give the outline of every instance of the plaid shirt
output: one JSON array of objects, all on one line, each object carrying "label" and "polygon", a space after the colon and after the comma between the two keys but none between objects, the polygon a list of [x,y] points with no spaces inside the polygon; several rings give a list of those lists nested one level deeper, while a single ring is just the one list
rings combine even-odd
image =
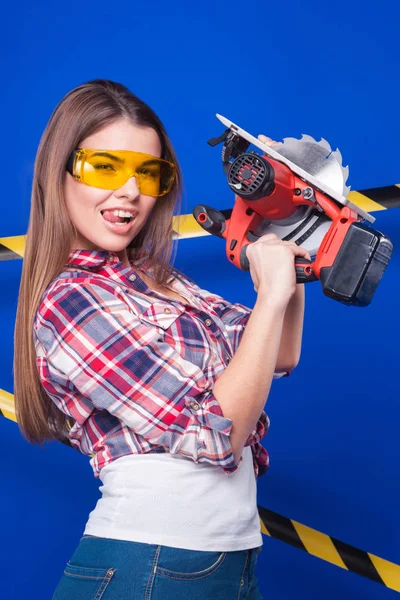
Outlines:
[{"label": "plaid shirt", "polygon": [[[223,416],[222,409],[213,394],[213,385],[237,349],[251,310],[240,304],[231,304],[220,297],[200,288],[191,280],[179,273],[171,287],[186,299],[188,305],[149,289],[136,270],[123,264],[116,253],[105,251],[74,250],[70,253],[67,266],[77,271],[64,271],[52,281],[43,295],[34,320],[34,336],[39,376],[46,393],[72,424],[69,433],[70,444],[91,457],[90,462],[96,477],[104,466],[122,456],[152,452],[178,453],[198,462],[220,467],[229,474],[237,469],[230,444],[231,420]],[[262,474],[268,469],[268,454],[259,442],[266,433],[270,422],[263,411],[246,444],[252,448],[255,476]],[[151,274],[150,262],[143,258],[131,264]]]}]

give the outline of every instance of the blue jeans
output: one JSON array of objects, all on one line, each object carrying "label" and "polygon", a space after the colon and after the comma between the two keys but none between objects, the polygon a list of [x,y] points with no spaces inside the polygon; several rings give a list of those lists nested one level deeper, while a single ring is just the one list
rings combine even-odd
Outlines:
[{"label": "blue jeans", "polygon": [[168,547],[89,536],[83,536],[74,554],[68,563],[53,596],[53,600],[220,600],[262,600],[258,587],[255,574],[257,557],[262,548],[242,551],[220,552],[184,550]]}]

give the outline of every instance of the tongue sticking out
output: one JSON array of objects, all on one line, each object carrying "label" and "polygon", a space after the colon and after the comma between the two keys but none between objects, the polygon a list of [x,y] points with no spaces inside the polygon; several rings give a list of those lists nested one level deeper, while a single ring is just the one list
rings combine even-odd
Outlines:
[{"label": "tongue sticking out", "polygon": [[118,216],[113,214],[112,211],[106,210],[102,212],[103,218],[107,221],[114,223],[126,223],[128,222],[128,218]]}]

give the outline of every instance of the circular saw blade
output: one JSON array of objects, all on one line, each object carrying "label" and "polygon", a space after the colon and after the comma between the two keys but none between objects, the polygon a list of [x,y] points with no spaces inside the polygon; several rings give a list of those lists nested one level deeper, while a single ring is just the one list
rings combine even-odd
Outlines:
[{"label": "circular saw blade", "polygon": [[305,171],[335,191],[347,198],[350,188],[346,185],[349,171],[348,167],[343,167],[341,154],[339,150],[333,151],[327,141],[322,138],[318,143],[313,137],[303,134],[300,140],[292,137],[285,138],[281,144],[274,145],[273,149],[280,154],[291,161]]}]

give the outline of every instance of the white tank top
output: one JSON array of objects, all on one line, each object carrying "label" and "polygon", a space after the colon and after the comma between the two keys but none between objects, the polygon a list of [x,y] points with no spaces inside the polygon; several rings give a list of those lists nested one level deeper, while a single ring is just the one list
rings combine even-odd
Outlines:
[{"label": "white tank top", "polygon": [[131,455],[117,459],[102,469],[100,475],[102,496],[91,513],[85,529],[85,534],[108,538],[161,545],[185,549],[223,552],[249,549],[262,546],[262,539],[256,499],[256,481],[253,468],[251,448],[245,447],[243,453],[243,459],[237,471],[229,475],[220,468],[202,463],[196,463],[184,457],[167,453]]}]

